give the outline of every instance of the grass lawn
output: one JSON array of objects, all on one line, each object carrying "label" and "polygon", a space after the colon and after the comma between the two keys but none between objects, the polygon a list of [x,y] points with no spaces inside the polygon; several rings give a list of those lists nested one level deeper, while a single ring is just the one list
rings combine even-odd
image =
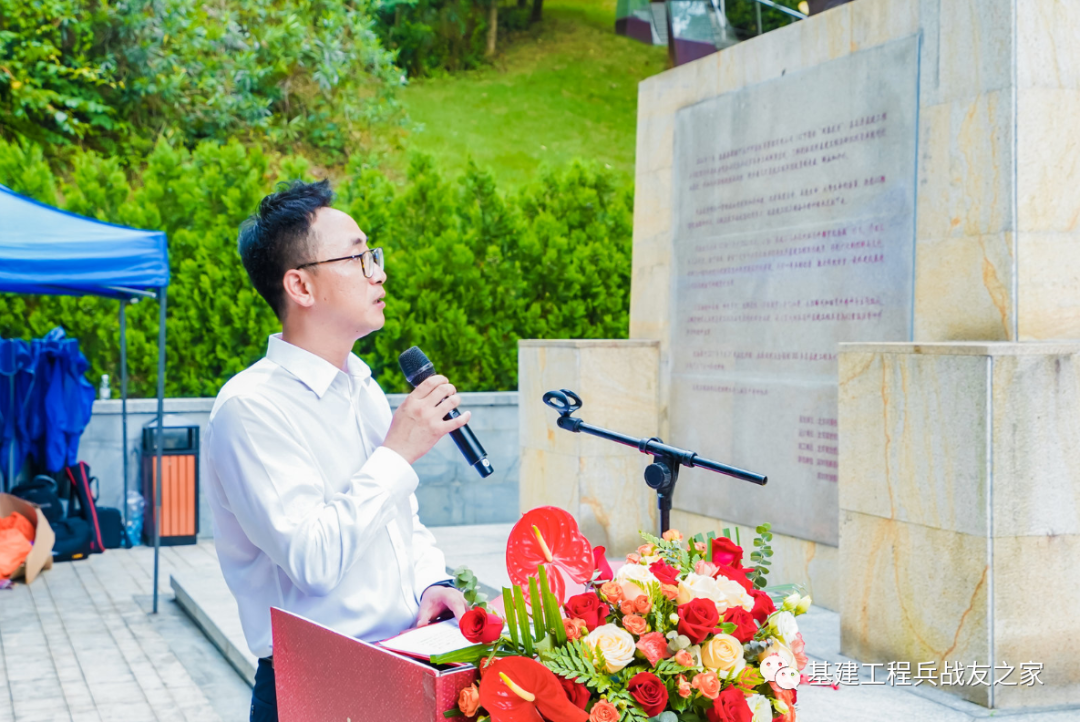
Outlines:
[{"label": "grass lawn", "polygon": [[400,96],[415,126],[402,141],[406,151],[389,162],[399,172],[407,166],[407,151],[421,151],[435,156],[445,173],[456,174],[471,158],[494,173],[501,188],[508,189],[532,180],[544,164],[562,165],[577,157],[607,164],[632,178],[635,150],[637,82],[667,68],[666,48],[648,46],[614,34],[614,0],[550,0],[544,3],[544,22],[502,44],[492,66],[447,77],[416,80]]}]

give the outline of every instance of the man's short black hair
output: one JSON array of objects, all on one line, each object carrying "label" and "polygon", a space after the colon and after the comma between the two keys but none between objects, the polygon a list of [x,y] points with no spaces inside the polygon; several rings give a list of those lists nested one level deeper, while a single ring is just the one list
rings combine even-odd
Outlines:
[{"label": "man's short black hair", "polygon": [[328,179],[308,184],[298,180],[291,183],[279,183],[277,191],[263,198],[256,213],[244,221],[240,228],[238,246],[242,262],[254,287],[270,306],[279,320],[283,320],[285,308],[283,277],[287,271],[309,261],[318,260],[311,257],[315,247],[315,240],[311,231],[311,225],[318,209],[331,206],[334,197]]}]

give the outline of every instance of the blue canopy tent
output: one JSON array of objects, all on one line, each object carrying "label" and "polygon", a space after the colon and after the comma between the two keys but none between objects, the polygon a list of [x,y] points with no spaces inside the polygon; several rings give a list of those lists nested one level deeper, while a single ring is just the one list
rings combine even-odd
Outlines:
[{"label": "blue canopy tent", "polygon": [[[163,401],[164,395],[166,288],[170,280],[167,241],[165,232],[134,229],[106,223],[69,213],[38,202],[0,184],[0,292],[49,295],[95,295],[119,300],[124,486],[123,503],[126,523],[127,470],[127,403],[126,305],[140,298],[156,298],[159,302],[159,333],[156,460],[157,484],[155,492],[154,535],[155,554],[153,612],[157,612],[161,503]],[[9,454],[8,484],[14,477],[14,454]]]}]

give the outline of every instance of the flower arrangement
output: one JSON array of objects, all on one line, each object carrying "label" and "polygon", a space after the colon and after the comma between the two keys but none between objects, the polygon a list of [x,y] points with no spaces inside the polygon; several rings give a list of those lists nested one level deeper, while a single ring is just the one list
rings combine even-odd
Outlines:
[{"label": "flower arrangement", "polygon": [[729,531],[686,539],[671,529],[660,538],[642,533],[644,543],[612,574],[602,547],[592,548],[569,513],[552,506],[529,511],[515,526],[507,546],[507,564],[513,587],[503,590],[503,619],[481,602],[460,619],[461,632],[474,646],[431,659],[434,663],[475,662],[481,671],[480,683],[461,691],[457,708],[447,713],[497,722],[794,722],[799,673],[808,663],[795,617],[806,612],[812,601],[791,587],[765,588],[772,536],[767,525],[758,527],[750,567],[743,567],[743,549]]}]

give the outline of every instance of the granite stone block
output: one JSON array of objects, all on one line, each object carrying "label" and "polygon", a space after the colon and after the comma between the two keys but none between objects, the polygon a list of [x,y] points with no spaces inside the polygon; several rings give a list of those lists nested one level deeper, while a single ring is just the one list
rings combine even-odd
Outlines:
[{"label": "granite stone block", "polygon": [[1017,83],[1020,88],[1053,88],[1080,89],[1080,56],[1075,51],[1075,43],[1080,34],[1080,7],[1074,2],[1059,0],[1020,0],[1016,3]]},{"label": "granite stone block", "polygon": [[1016,309],[1013,297],[1013,233],[991,235],[919,239],[916,250],[914,338],[929,341],[976,339],[999,341],[1012,340]]},{"label": "granite stone block", "polygon": [[896,354],[844,354],[840,363],[840,509],[941,529],[974,535],[985,534],[987,527],[987,448],[989,359],[979,356],[927,356]]},{"label": "granite stone block", "polygon": [[1017,92],[1017,169],[1017,221],[1020,232],[1073,233],[1080,231],[1080,150],[1080,138],[1075,130],[1080,124],[1080,89],[1020,88]]},{"label": "granite stone block", "polygon": [[[917,525],[841,509],[841,541],[839,557],[841,576],[841,652],[864,662],[909,661],[914,671],[919,663],[933,663],[941,670],[945,661],[986,662],[991,659],[988,628],[989,568],[986,556],[987,540],[983,537]],[[953,686],[950,691],[965,699],[985,705],[989,702],[985,687]]]},{"label": "granite stone block", "polygon": [[1080,229],[1067,233],[1044,233],[1022,232],[1018,236],[1017,263],[1018,286],[1023,289],[1023,300],[1018,309],[1019,340],[1044,340],[1068,338],[1080,338],[1080,264],[1071,262],[1072,256],[1080,246]]}]

